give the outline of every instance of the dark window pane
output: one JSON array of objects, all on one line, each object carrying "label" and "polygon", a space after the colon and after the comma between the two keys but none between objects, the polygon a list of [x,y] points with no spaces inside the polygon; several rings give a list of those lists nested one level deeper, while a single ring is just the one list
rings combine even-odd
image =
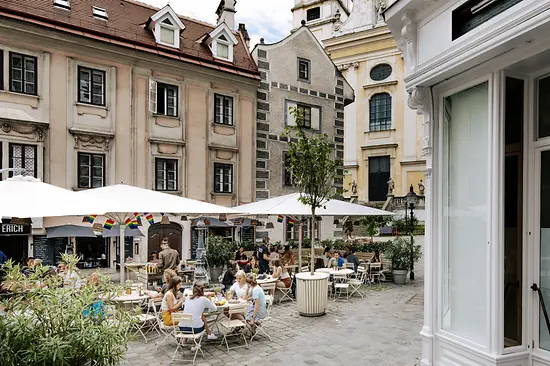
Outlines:
[{"label": "dark window pane", "polygon": [[541,138],[550,136],[550,76],[544,78],[539,80],[538,85],[538,137]]},{"label": "dark window pane", "polygon": [[307,21],[310,21],[315,20],[320,18],[320,7],[316,7],[314,8],[308,9],[306,13]]},{"label": "dark window pane", "polygon": [[392,69],[390,65],[386,64],[382,64],[376,66],[371,69],[370,76],[373,81],[381,81],[387,78],[391,75],[392,71]]},{"label": "dark window pane", "polygon": [[391,129],[392,100],[392,97],[387,93],[380,93],[372,96],[369,105],[370,112],[369,131],[380,131],[387,130]]},{"label": "dark window pane", "polygon": [[390,156],[383,156],[381,157],[373,157],[369,158],[368,162],[369,166],[369,184],[368,182],[369,190],[369,201],[385,201],[387,197],[387,182],[390,177],[389,165],[390,166]]}]

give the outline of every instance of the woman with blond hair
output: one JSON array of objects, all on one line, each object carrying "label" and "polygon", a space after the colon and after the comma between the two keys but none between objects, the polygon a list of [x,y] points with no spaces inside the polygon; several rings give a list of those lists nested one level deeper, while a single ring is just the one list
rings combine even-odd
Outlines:
[{"label": "woman with blond hair", "polygon": [[235,294],[238,299],[247,299],[249,296],[249,286],[247,285],[245,272],[241,270],[239,270],[236,274],[236,281],[231,287],[228,291],[232,294]]}]

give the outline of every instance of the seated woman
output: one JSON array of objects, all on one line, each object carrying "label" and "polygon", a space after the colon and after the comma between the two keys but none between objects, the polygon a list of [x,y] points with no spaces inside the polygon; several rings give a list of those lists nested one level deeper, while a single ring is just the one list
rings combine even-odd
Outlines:
[{"label": "seated woman", "polygon": [[172,313],[177,312],[182,305],[185,300],[185,295],[179,300],[177,299],[179,294],[180,294],[179,290],[182,283],[182,279],[178,276],[174,276],[170,281],[167,289],[162,301],[161,308],[160,308],[163,321],[166,326],[170,326],[174,325],[172,318]]},{"label": "seated woman", "polygon": [[184,313],[193,315],[193,323],[192,327],[185,327],[182,323],[178,324],[181,331],[187,333],[199,333],[206,329],[207,335],[208,340],[214,340],[218,337],[209,329],[204,313],[205,309],[212,311],[218,310],[215,304],[204,296],[204,289],[203,284],[195,283],[192,290],[192,295],[186,298],[184,308]]},{"label": "seated woman", "polygon": [[166,269],[163,274],[163,276],[164,284],[160,287],[156,288],[155,291],[146,291],[147,295],[153,299],[156,299],[163,298],[169,283],[171,279],[177,276],[177,274],[174,270],[170,269]]},{"label": "seated woman", "polygon": [[243,270],[245,273],[249,273],[253,272],[254,273],[258,273],[259,269],[257,258],[253,257],[250,259],[250,262],[244,266]]},{"label": "seated woman", "polygon": [[230,265],[224,275],[222,282],[225,288],[225,291],[229,291],[235,280],[235,275],[237,271],[237,266],[235,262],[231,262]]},{"label": "seated woman", "polygon": [[246,282],[246,275],[244,271],[241,270],[236,273],[236,281],[231,287],[228,291],[232,294],[230,295],[235,294],[238,299],[242,299],[245,300],[249,298],[249,288]]},{"label": "seated woman", "polygon": [[251,327],[254,327],[254,324],[267,316],[267,310],[266,299],[265,294],[263,290],[257,283],[255,278],[253,274],[248,274],[246,279],[247,283],[251,289],[252,297],[252,303],[250,307],[247,312],[246,319]]},{"label": "seated woman", "polygon": [[273,262],[274,270],[273,277],[278,279],[276,286],[282,288],[290,288],[291,284],[291,278],[284,264],[282,264],[280,260],[276,260]]}]

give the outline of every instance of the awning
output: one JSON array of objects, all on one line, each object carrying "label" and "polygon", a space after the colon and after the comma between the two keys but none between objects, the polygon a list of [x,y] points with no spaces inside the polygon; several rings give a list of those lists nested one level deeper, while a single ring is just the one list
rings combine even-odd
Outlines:
[{"label": "awning", "polygon": [[69,224],[67,225],[58,226],[46,228],[47,238],[72,237],[98,237],[94,232],[91,227],[73,225]]}]

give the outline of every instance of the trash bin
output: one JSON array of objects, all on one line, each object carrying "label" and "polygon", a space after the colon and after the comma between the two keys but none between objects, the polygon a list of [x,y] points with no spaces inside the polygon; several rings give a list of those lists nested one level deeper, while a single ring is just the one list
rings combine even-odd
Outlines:
[{"label": "trash bin", "polygon": [[298,311],[300,315],[313,317],[326,314],[326,311],[328,303],[328,284],[329,274],[316,272],[312,276],[310,272],[304,272],[296,274],[296,292]]}]

